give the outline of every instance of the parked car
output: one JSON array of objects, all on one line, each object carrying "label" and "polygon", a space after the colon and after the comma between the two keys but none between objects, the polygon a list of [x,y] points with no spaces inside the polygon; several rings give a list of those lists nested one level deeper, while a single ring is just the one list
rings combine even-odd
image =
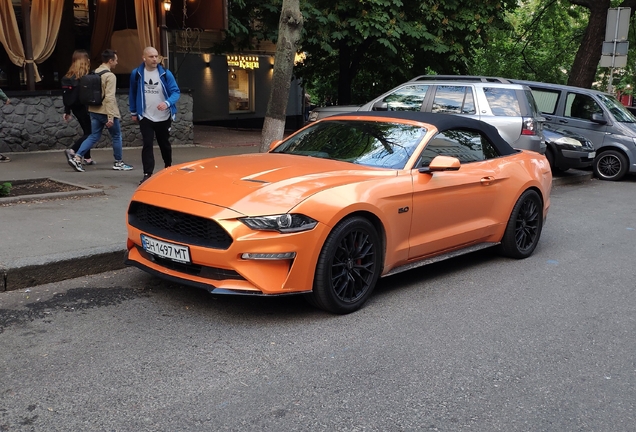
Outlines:
[{"label": "parked car", "polygon": [[172,281],[203,288],[217,294],[277,295],[304,294],[317,307],[336,313],[349,313],[361,307],[373,290],[378,278],[447,258],[497,245],[503,255],[518,259],[530,256],[537,246],[549,207],[552,176],[546,157],[535,152],[515,150],[502,139],[495,128],[483,122],[456,116],[413,112],[371,113],[334,116],[308,125],[282,141],[273,143],[268,153],[227,156],[186,163],[162,170],[137,188],[128,207],[126,263]]},{"label": "parked car", "polygon": [[592,166],[595,176],[602,180],[618,181],[625,177],[629,172],[636,173],[636,117],[612,95],[594,90],[576,87],[529,81],[509,80],[530,87],[539,108],[546,119],[546,123],[561,127],[566,126],[570,130],[585,137],[593,142],[596,153]]},{"label": "parked car", "polygon": [[398,86],[362,105],[320,107],[311,111],[308,121],[314,121],[331,115],[355,111],[418,111],[436,113],[455,114],[484,121],[496,127],[503,138],[515,148],[531,150],[544,154],[546,147],[541,131],[543,120],[528,86],[510,83],[507,79],[492,77],[446,75],[422,75]]},{"label": "parked car", "polygon": [[549,162],[553,172],[566,171],[571,168],[578,169],[591,167],[596,154],[593,143],[585,137],[575,133],[568,129],[556,127],[551,124],[544,124],[543,133],[547,145],[547,149],[545,154]]}]

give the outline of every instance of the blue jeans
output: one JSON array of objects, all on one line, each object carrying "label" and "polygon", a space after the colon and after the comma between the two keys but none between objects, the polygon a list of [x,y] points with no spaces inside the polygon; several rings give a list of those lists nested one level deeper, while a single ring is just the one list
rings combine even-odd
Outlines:
[{"label": "blue jeans", "polygon": [[[107,115],[103,114],[90,112],[91,126],[91,133],[87,139],[82,143],[76,154],[82,157],[98,142],[101,137],[103,129],[108,120]],[[120,126],[120,122],[118,118],[114,118],[114,123],[108,130],[112,140],[113,151],[115,160],[120,162],[123,158],[122,143],[122,139]]]}]

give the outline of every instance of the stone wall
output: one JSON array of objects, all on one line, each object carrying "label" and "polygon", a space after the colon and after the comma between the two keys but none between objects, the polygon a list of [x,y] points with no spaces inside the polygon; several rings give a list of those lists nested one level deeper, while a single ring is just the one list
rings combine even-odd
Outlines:
[{"label": "stone wall", "polygon": [[[38,95],[28,94],[23,96],[10,95],[11,104],[5,105],[0,105],[0,152],[20,152],[63,149],[70,148],[75,140],[81,136],[81,127],[74,117],[70,122],[63,121],[64,108],[61,94],[49,94],[53,92],[42,92]],[[191,92],[182,92],[178,103],[176,120],[172,123],[171,136],[171,144],[193,144],[193,116],[192,112],[193,104]],[[132,122],[128,105],[128,92],[118,91],[117,98],[120,112],[122,116],[121,122],[123,146],[128,147],[142,146],[142,140],[138,124]],[[111,147],[111,140],[106,129],[103,130],[102,137],[95,147]]]}]

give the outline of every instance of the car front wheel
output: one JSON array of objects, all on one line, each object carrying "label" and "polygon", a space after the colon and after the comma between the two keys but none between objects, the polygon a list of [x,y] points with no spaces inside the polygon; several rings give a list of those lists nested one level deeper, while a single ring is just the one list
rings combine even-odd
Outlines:
[{"label": "car front wheel", "polygon": [[548,161],[550,166],[553,173],[557,173],[561,171],[556,165],[556,158],[554,150],[553,151],[550,147],[546,151],[545,155]]},{"label": "car front wheel", "polygon": [[542,201],[538,193],[533,190],[526,190],[517,201],[514,207],[508,222],[500,247],[502,254],[509,257],[520,259],[529,257],[535,249],[538,243],[542,229],[543,219],[543,208]]},{"label": "car front wheel", "polygon": [[313,291],[310,296],[310,302],[316,306],[329,312],[342,314],[352,312],[360,308],[368,298],[373,290],[381,272],[382,261],[381,242],[376,229],[368,220],[361,217],[353,217],[344,220],[337,225],[327,238],[318,259],[314,281]]},{"label": "car front wheel", "polygon": [[626,174],[628,170],[628,161],[625,155],[618,151],[613,150],[602,151],[594,160],[593,165],[593,170],[596,177],[602,180],[617,181],[623,178]]}]

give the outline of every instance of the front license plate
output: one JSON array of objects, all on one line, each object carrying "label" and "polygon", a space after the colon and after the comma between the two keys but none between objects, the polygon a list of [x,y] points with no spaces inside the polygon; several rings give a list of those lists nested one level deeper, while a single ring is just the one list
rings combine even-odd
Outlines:
[{"label": "front license plate", "polygon": [[595,152],[591,152],[588,154],[588,158],[593,159],[591,158],[595,158],[596,153]]},{"label": "front license plate", "polygon": [[142,234],[141,236],[142,246],[146,252],[181,263],[190,263],[189,247],[179,245],[158,240]]}]

